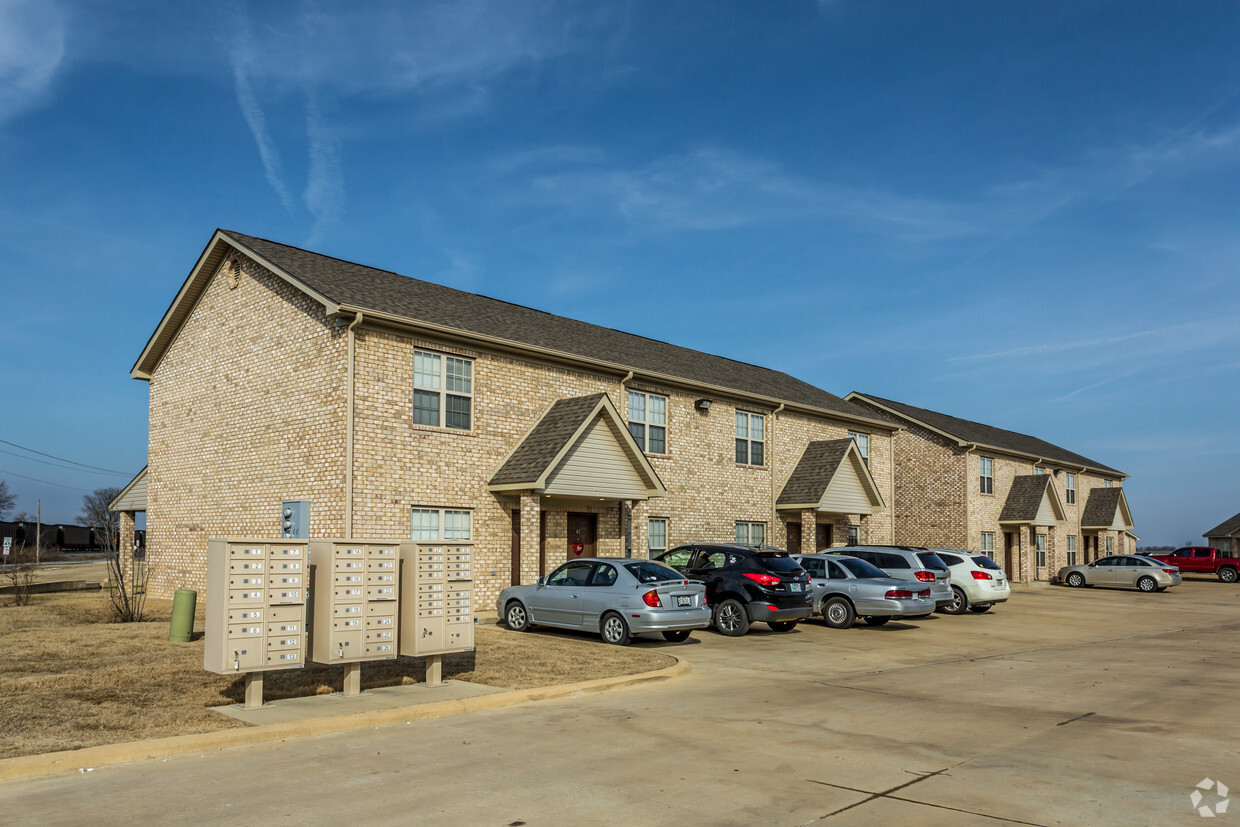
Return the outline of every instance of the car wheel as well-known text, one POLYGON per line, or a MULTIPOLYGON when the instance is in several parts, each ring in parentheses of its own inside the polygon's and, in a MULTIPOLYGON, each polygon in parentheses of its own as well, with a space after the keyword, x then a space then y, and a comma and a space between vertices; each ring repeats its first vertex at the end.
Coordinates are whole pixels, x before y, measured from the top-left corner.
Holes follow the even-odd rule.
POLYGON ((991 609, 993 604, 976 604, 969 607, 969 611, 976 613, 983 613, 987 612, 991 609))
POLYGON ((1230 567, 1224 567, 1218 570, 1218 576, 1221 581, 1227 583, 1235 583, 1240 576, 1237 569, 1230 567))
POLYGON ((528 631, 531 626, 526 608, 519 601, 513 600, 507 606, 505 612, 505 623, 510 630, 520 632, 528 631))
POLYGON ((734 599, 726 599, 716 607, 714 621, 717 630, 723 635, 737 637, 745 635, 749 629, 750 623, 745 607, 738 601, 734 599))
POLYGON ((774 621, 767 623, 772 630, 779 632, 789 631, 795 628, 799 621, 792 620, 794 621, 774 621))
POLYGON ((1085 585, 1085 580, 1082 574, 1078 572, 1072 572, 1067 576, 1065 581, 1068 586, 1078 588, 1085 585))
POLYGON ((662 632, 662 636, 668 641, 673 642, 683 642, 689 638, 690 634, 690 630, 676 630, 672 631, 666 631, 662 632))
POLYGON ((1153 577, 1143 576, 1136 583, 1138 589, 1144 592, 1153 592, 1157 590, 1157 583, 1153 577))
POLYGON ((969 600, 960 587, 952 586, 953 600, 950 604, 944 606, 938 611, 953 615, 958 615, 964 613, 969 607, 969 600))
POLYGON ((870 626, 881 626, 887 623, 891 618, 888 616, 875 617, 877 616, 868 616, 863 619, 870 626))
POLYGON ((846 629, 851 627, 855 622, 856 617, 854 608, 848 600, 842 597, 837 596, 828 599, 823 603, 821 613, 825 622, 828 627, 838 629, 846 629))
POLYGON ((613 612, 608 614, 603 617, 600 630, 602 638, 606 643, 621 646, 627 645, 631 639, 629 628, 623 617, 613 612))

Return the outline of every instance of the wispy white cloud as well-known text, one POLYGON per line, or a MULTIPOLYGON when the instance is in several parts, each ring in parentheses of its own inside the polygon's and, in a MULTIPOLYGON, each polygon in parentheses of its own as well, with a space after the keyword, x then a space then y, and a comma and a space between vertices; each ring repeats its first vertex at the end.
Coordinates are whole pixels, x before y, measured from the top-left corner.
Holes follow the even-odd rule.
POLYGON ((318 243, 324 231, 338 220, 343 209, 345 197, 340 157, 340 143, 333 129, 325 124, 321 115, 317 95, 312 90, 308 95, 306 110, 307 134, 309 146, 309 165, 306 188, 303 197, 303 201, 315 220, 308 243, 313 244, 318 243))
POLYGON ((255 51, 248 32, 248 26, 243 26, 237 45, 230 54, 238 104, 244 119, 254 138, 264 170, 266 179, 286 209, 292 212, 293 202, 283 178, 280 156, 267 127, 265 114, 255 95, 251 81, 253 58, 255 51))
POLYGON ((59 4, 50 0, 0 0, 0 124, 38 104, 47 97, 56 73, 65 59, 66 21, 59 4))

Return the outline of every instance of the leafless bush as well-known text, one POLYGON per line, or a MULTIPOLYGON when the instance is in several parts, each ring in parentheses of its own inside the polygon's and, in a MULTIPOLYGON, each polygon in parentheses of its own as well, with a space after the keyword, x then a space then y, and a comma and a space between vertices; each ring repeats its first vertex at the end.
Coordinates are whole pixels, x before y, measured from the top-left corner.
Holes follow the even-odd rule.
POLYGON ((12 586, 13 604, 20 606, 27 605, 31 599, 31 588, 36 579, 37 569, 35 562, 35 556, 32 549, 26 549, 24 544, 17 552, 9 557, 9 564, 0 569, 4 578, 12 586))

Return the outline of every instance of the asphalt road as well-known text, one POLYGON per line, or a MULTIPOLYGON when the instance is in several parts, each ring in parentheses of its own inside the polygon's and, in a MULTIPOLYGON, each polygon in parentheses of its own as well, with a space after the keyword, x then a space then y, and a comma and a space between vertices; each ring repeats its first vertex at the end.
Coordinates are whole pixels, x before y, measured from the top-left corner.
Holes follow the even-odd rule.
POLYGON ((1240 587, 1199 579, 1162 594, 1039 587, 1023 589, 991 613, 835 632, 813 622, 785 635, 759 630, 739 641, 704 632, 682 646, 643 641, 637 645, 667 648, 691 661, 693 673, 674 681, 410 725, 316 737, 0 786, 0 819, 42 824, 117 823, 294 823, 495 825, 660 824, 1199 824, 1188 794, 1206 777, 1240 788, 1240 726, 1235 715, 1240 657, 1240 587))

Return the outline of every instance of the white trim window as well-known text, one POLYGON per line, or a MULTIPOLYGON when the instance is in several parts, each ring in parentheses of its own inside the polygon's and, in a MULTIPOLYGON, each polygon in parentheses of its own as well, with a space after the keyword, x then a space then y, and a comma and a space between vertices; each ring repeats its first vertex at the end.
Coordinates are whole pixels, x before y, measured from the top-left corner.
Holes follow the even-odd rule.
POLYGON ((849 437, 853 439, 864 462, 868 467, 869 455, 869 444, 870 434, 864 433, 849 431, 849 437))
POLYGON ((737 521, 735 525, 736 537, 736 542, 740 544, 759 546, 765 544, 765 523, 761 522, 737 521))
POLYGON ((666 454, 667 397, 630 390, 628 394, 628 429, 643 453, 666 454))
POLYGON ((1073 566, 1077 565, 1077 538, 1074 534, 1066 537, 1066 546, 1067 566, 1073 566))
POLYGON ((1066 504, 1076 504, 1076 475, 1072 473, 1065 473, 1065 500, 1066 504))
POLYGON ((650 517, 648 521, 648 556, 652 558, 667 550, 668 546, 667 540, 668 518, 650 517))
POLYGON ((1035 466, 1034 471, 1034 475, 1044 475, 1046 472, 1044 468, 1040 466, 1035 466))
POLYGON ((765 416, 758 414, 753 414, 736 410, 735 439, 736 464, 759 466, 764 465, 765 453, 765 416))
POLYGON ((979 481, 981 494, 994 494, 993 460, 991 457, 979 457, 979 481))
POLYGON ((472 512, 468 510, 420 507, 416 506, 411 509, 411 539, 415 541, 436 542, 469 542, 472 538, 472 512))
POLYGON ((849 525, 847 530, 848 544, 850 546, 854 546, 860 544, 859 533, 859 526, 855 525, 849 525))
POLYGON ((1112 555, 1114 552, 1114 537, 1107 536, 1105 546, 1107 555, 1112 555))
POLYGON ((1040 568, 1045 568, 1047 564, 1047 535, 1038 533, 1035 537, 1036 555, 1036 566, 1040 568))
POLYGON ((1104 481, 1104 488, 1111 488, 1112 486, 1112 481, 1108 479, 1104 481))
POLYGON ((414 350, 413 423, 418 425, 466 430, 472 429, 473 371, 473 360, 419 350, 414 350))
POLYGON ((994 558, 994 548, 995 532, 980 532, 980 551, 990 557, 994 558))

